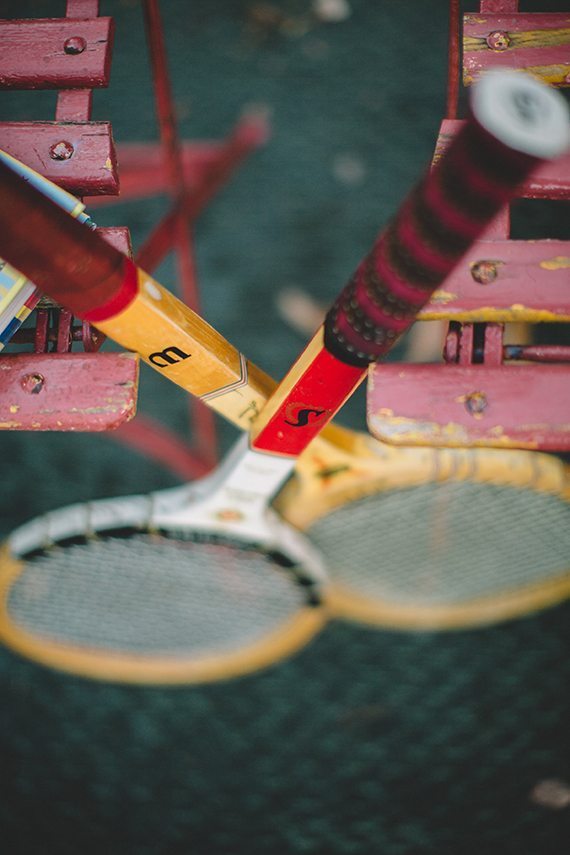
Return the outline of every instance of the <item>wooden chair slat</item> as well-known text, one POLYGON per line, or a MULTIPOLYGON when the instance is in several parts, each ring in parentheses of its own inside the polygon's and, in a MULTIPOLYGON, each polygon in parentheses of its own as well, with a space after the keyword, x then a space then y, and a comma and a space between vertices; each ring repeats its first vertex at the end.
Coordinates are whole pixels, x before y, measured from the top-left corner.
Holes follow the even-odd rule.
POLYGON ((105 87, 109 85, 113 34, 113 20, 107 16, 87 19, 59 18, 55 19, 0 20, 0 89, 38 89, 93 88, 105 87))
POLYGON ((570 451, 570 428, 568 397, 570 366, 545 364, 488 366, 484 365, 417 365, 385 364, 372 367, 369 377, 367 404, 368 427, 372 434, 383 441, 398 445, 459 446, 465 447, 478 446, 509 448, 533 448, 549 451, 570 451))
POLYGON ((3 149, 49 179, 75 195, 117 195, 119 191, 119 181, 116 156, 110 122, 67 123, 63 122, 6 122, 0 124, 0 137, 3 149))
POLYGON ((133 252, 129 227, 98 227, 97 232, 113 246, 121 252, 131 258, 133 257, 133 252))
POLYGON ((473 246, 447 280, 443 288, 436 292, 420 314, 422 320, 446 319, 467 322, 555 322, 570 321, 570 290, 569 286, 570 264, 570 242, 552 240, 524 241, 512 240, 494 241, 480 240, 473 246))
POLYGON ((488 14, 465 14, 464 19, 463 42, 463 83, 469 86, 485 71, 491 68, 514 68, 527 71, 553 86, 565 87, 570 85, 570 13, 488 14))
POLYGON ((129 353, 79 353, 3 355, 0 361, 0 429, 9 430, 58 431, 80 430, 85 431, 100 431, 113 429, 135 416, 136 408, 139 363, 137 355, 129 353))

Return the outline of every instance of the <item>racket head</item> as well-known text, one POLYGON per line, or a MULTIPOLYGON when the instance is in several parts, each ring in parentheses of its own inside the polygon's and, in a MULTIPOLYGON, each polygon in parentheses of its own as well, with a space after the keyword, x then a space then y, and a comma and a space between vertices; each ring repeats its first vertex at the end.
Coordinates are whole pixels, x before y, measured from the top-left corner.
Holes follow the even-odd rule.
POLYGON ((285 519, 302 530, 321 551, 330 580, 326 592, 327 607, 334 615, 372 625, 408 629, 459 629, 515 618, 560 602, 570 595, 570 477, 568 467, 555 456, 518 450, 393 448, 362 434, 342 431, 335 447, 319 438, 297 464, 297 478, 285 487, 275 504, 285 519))
MULTIPOLYGON (((36 662, 84 677, 129 683, 166 684, 211 682, 239 676, 276 663, 307 644, 326 621, 325 610, 312 580, 280 552, 212 532, 165 524, 163 512, 160 530, 155 526, 156 506, 173 505, 172 490, 148 496, 134 496, 70 506, 36 519, 16 530, 0 552, 0 638, 6 646, 36 662)), ((179 503, 193 498, 191 490, 179 488, 179 503)))

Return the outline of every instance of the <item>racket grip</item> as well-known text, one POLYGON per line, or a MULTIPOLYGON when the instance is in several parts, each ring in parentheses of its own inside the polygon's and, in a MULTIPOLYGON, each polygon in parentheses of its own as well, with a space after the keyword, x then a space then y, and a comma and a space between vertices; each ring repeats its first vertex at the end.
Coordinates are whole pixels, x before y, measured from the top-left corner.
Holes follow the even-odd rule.
POLYGON ((95 232, 75 219, 42 192, 31 185, 0 159, 0 255, 44 292, 73 312, 78 317, 94 321, 104 319, 122 310, 136 295, 136 271, 132 262, 95 232))
POLYGON ((487 73, 476 87, 467 121, 436 166, 427 172, 405 201, 393 219, 361 263, 327 315, 325 322, 324 339, 326 349, 345 363, 363 367, 384 357, 413 322, 434 291, 441 286, 461 258, 501 209, 516 193, 517 188, 543 160, 563 153, 570 143, 568 112, 563 99, 552 90, 526 75, 509 71, 487 73))

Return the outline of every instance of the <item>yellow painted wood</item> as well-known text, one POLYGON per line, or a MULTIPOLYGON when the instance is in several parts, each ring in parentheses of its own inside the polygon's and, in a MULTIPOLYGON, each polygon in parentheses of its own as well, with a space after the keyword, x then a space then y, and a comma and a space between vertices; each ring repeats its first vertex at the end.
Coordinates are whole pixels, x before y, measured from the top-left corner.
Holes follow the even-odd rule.
MULTIPOLYGON (((515 70, 530 74, 545 83, 551 85, 564 86, 568 86, 568 76, 570 73, 570 63, 566 64, 546 65, 535 65, 522 67, 515 70)), ((463 76, 463 85, 470 86, 478 79, 478 75, 474 76, 465 70, 463 76)))
POLYGON ((279 385, 276 391, 272 396, 269 406, 265 407, 260 417, 256 421, 252 431, 253 440, 262 431, 281 406, 292 389, 324 347, 324 327, 321 326, 279 385))
MULTIPOLYGON (((570 27, 519 31, 508 30, 509 45, 508 50, 531 48, 551 47, 570 44, 570 27)), ((470 53, 476 51, 489 51, 485 36, 464 36, 463 41, 464 53, 470 53)), ((469 15, 465 17, 465 24, 470 23, 469 15)), ((483 23, 482 19, 479 18, 475 21, 483 23)), ((489 26, 494 26, 493 19, 489 26)))
POLYGON ((197 397, 215 396, 205 402, 243 429, 249 428, 252 413, 261 409, 275 384, 264 373, 248 364, 236 349, 205 321, 183 303, 144 272, 139 270, 139 294, 128 307, 110 320, 97 323, 98 328, 126 348, 138 352, 145 361, 170 380, 197 397))
POLYGON ((547 323, 570 322, 570 314, 553 312, 526 306, 522 303, 520 304, 514 304, 508 308, 497 308, 490 305, 468 310, 450 311, 443 304, 441 308, 433 306, 428 310, 423 311, 418 317, 419 321, 453 320, 465 323, 483 322, 506 323, 547 323))

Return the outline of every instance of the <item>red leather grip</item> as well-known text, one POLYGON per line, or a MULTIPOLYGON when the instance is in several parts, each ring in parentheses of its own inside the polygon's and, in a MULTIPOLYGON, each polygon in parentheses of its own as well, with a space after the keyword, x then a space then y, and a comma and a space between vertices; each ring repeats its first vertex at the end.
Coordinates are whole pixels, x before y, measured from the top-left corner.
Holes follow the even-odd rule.
POLYGON ((365 257, 329 312, 325 322, 325 347, 338 358, 349 364, 363 366, 381 359, 415 320, 417 314, 475 240, 539 162, 538 158, 512 149, 495 138, 471 117, 438 164, 428 172, 408 197, 386 229, 377 240, 371 252, 365 257))

